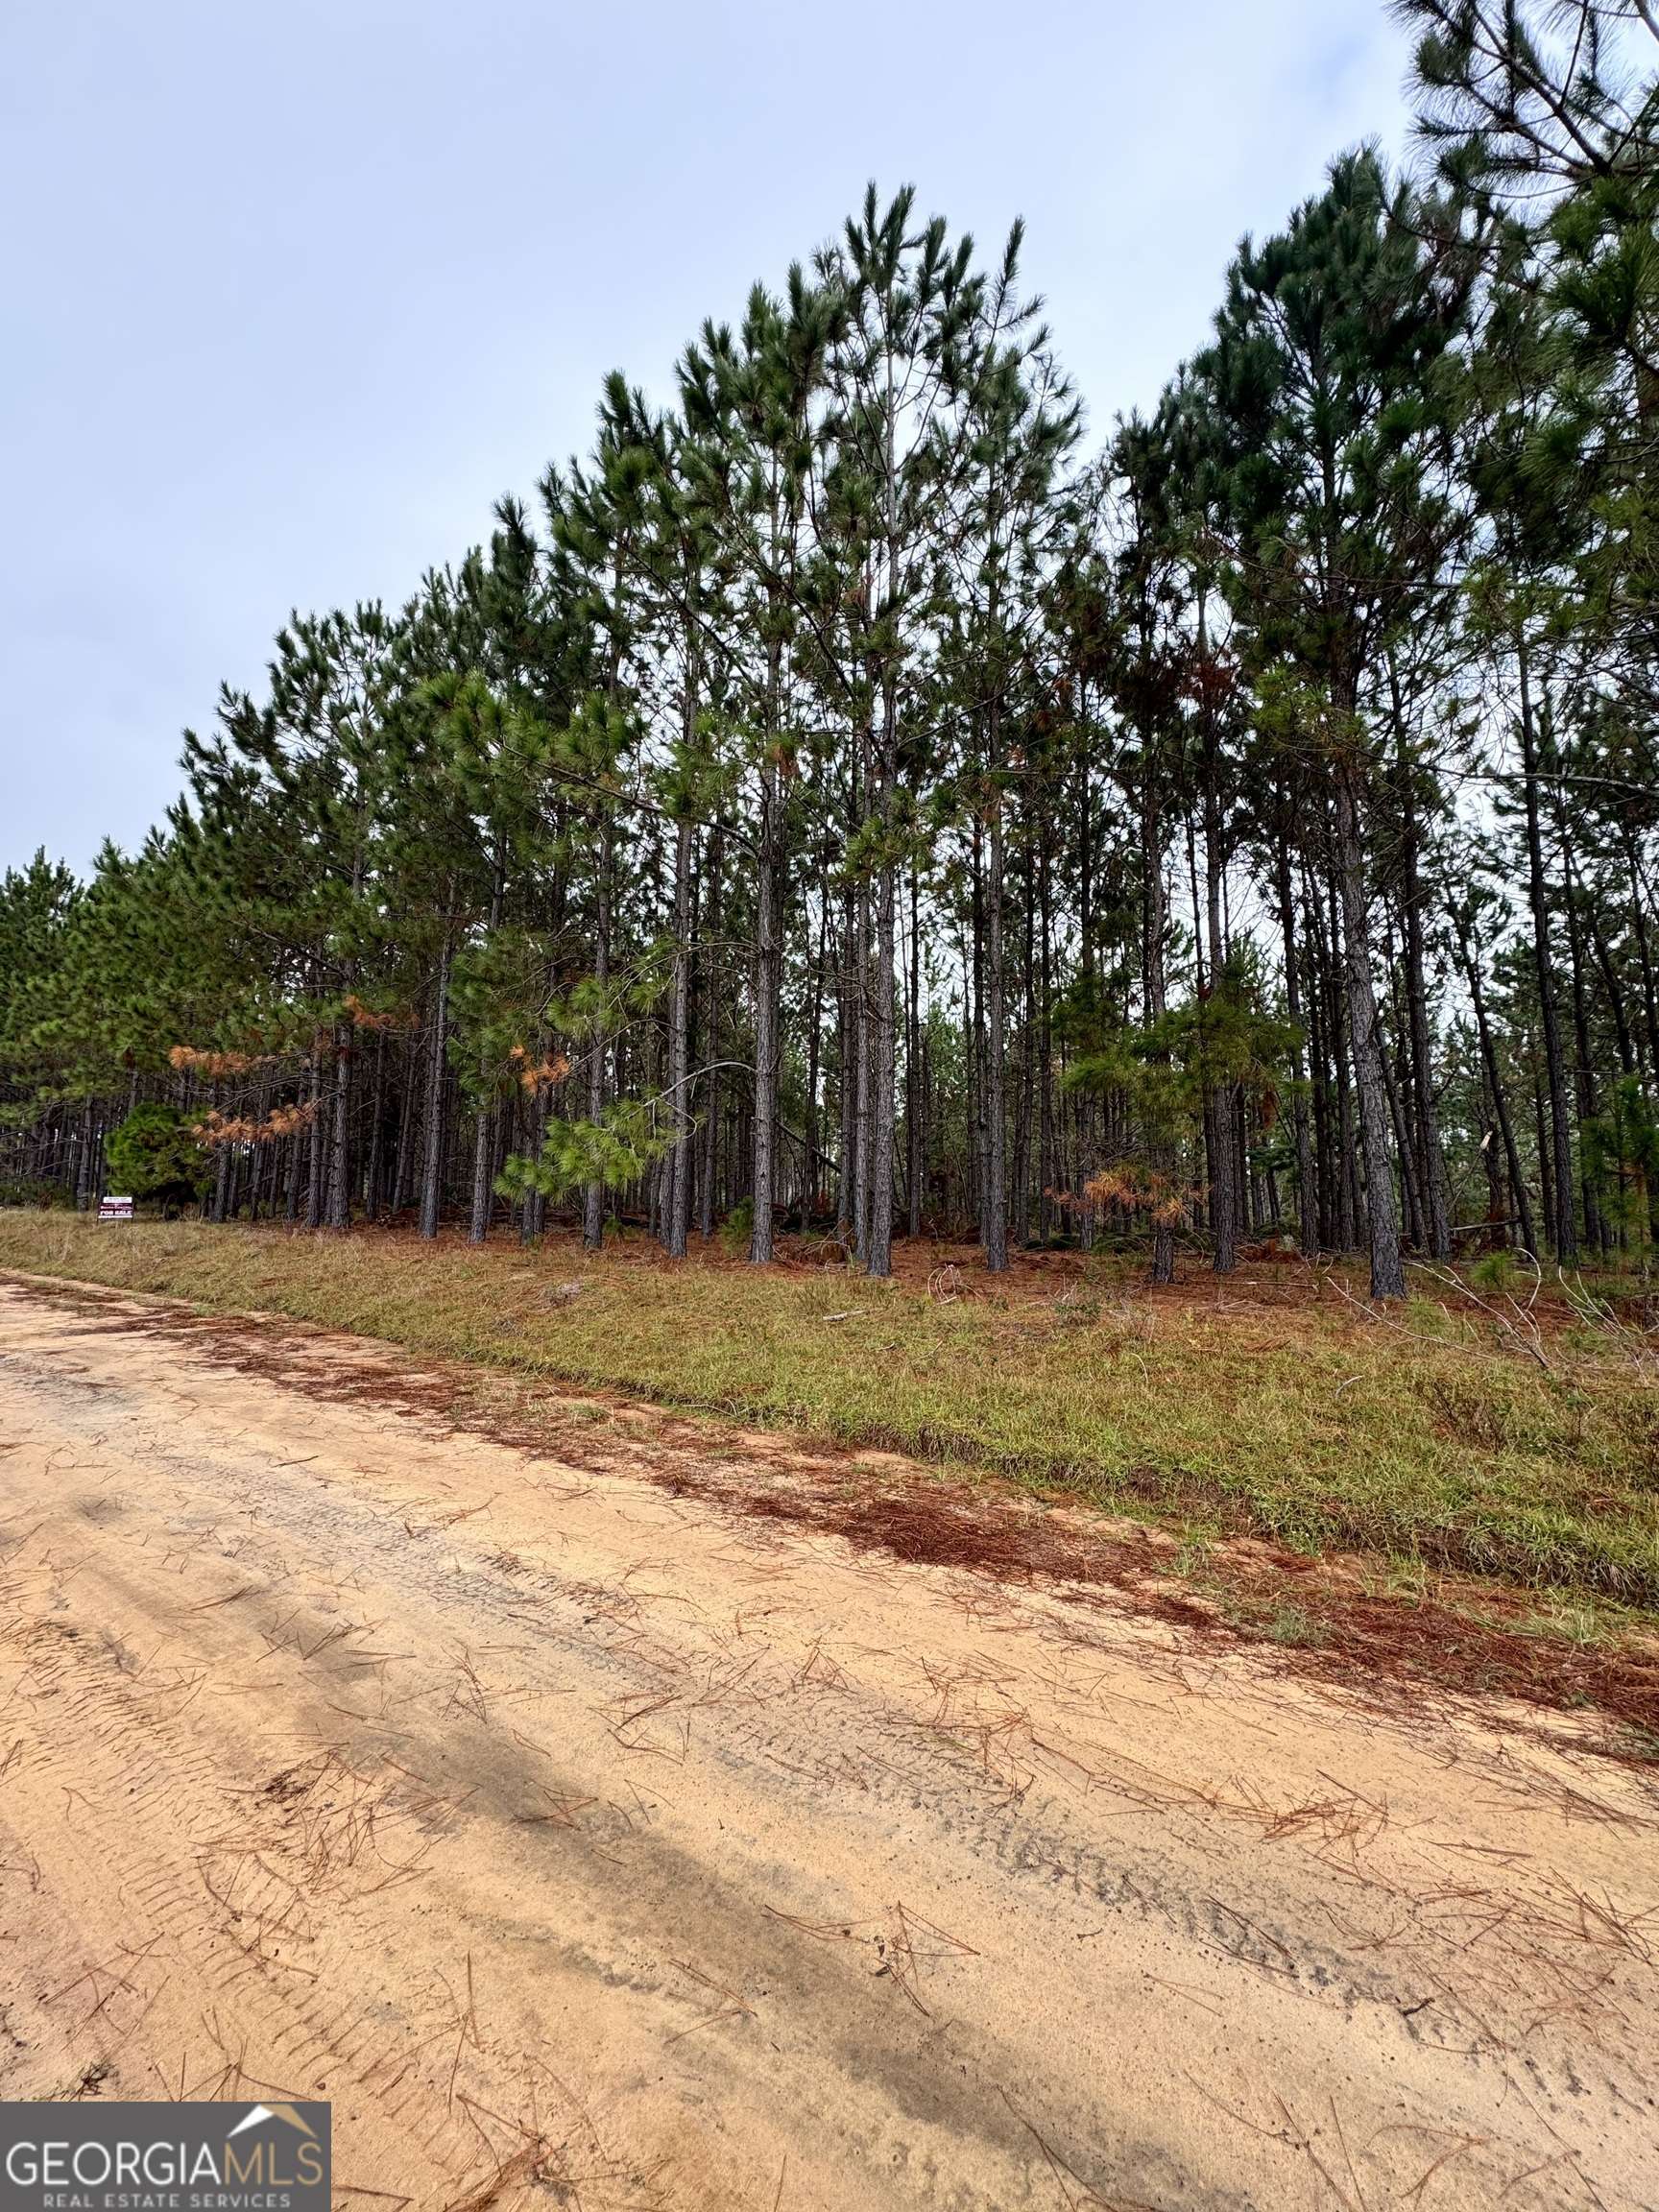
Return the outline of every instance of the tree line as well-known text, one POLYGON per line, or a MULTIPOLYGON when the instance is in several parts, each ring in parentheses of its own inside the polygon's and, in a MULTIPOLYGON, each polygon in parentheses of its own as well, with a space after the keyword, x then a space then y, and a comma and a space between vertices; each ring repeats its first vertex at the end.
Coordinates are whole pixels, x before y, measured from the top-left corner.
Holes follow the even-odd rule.
POLYGON ((1655 427, 1659 422, 1659 19, 1644 0, 1570 7, 1403 0, 1415 29, 1421 158, 1403 175, 1361 148, 1273 235, 1239 246, 1206 346, 1094 452, 1013 232, 998 256, 874 186, 836 238, 685 346, 666 408, 613 374, 590 450, 497 508, 490 542, 427 574, 411 601, 291 618, 257 693, 224 689, 211 731, 185 733, 185 792, 135 854, 107 845, 86 882, 41 856, 0 885, 0 1182, 9 1197, 93 1202, 111 1170, 227 1219, 466 1221, 469 1237, 641 1217, 672 1256, 719 1231, 764 1263, 787 1229, 831 1238, 882 1276, 898 1236, 976 1237, 993 1271, 1028 1242, 1143 1241, 1160 1281, 1185 1242, 1225 1272, 1253 1238, 1368 1255, 1374 1295, 1401 1295, 1406 1252, 1445 1262, 1470 1235, 1566 1264, 1647 1263, 1659 1193, 1659 983, 1655 972, 1655 427))

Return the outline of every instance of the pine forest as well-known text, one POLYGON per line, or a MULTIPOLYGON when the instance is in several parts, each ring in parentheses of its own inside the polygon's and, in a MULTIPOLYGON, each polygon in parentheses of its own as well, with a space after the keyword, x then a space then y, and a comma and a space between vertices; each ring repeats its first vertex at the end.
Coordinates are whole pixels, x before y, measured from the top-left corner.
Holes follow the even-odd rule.
POLYGON ((0 1185, 8 1200, 91 1207, 106 1189, 207 1217, 533 1240, 561 1224, 596 1249, 624 1225, 680 1257, 710 1238, 763 1263, 798 1238, 885 1276, 902 1239, 977 1246, 993 1273, 1033 1245, 1132 1251, 1163 1282, 1182 1253, 1225 1276, 1252 1245, 1362 1257, 1374 1299, 1403 1296, 1407 1269, 1502 1248, 1548 1269, 1647 1272, 1659 1228, 1659 18, 1649 7, 1411 0, 1419 133, 1404 169, 1365 147, 1340 155, 1318 193, 1236 251, 1204 344, 1147 413, 1096 420, 1023 273, 1020 224, 993 245, 961 234, 913 189, 872 186, 837 232, 690 332, 663 395, 612 375, 587 449, 499 502, 487 541, 432 568, 409 602, 293 614, 255 690, 228 688, 184 743, 182 796, 136 852, 107 847, 87 881, 42 856, 0 886, 0 1185))

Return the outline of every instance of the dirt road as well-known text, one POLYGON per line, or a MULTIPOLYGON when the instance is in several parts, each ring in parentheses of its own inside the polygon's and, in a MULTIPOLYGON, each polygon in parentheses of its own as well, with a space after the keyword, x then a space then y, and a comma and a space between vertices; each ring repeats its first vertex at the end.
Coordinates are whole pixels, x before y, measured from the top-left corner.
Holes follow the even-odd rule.
POLYGON ((1542 2205, 1659 2204, 1659 1802, 1639 1777, 1496 1714, 1382 1715, 1070 1596, 879 1557, 654 1483, 648 1429, 612 1454, 602 1423, 572 1464, 388 1407, 369 1382, 379 1350, 263 1326, 254 1361, 118 1297, 66 1299, 12 1281, 0 1287, 0 2080, 8 2096, 316 2095, 333 2100, 339 2201, 348 2206, 902 2207, 1542 2205), (354 1377, 361 1397, 333 1404, 283 1373, 354 1377))

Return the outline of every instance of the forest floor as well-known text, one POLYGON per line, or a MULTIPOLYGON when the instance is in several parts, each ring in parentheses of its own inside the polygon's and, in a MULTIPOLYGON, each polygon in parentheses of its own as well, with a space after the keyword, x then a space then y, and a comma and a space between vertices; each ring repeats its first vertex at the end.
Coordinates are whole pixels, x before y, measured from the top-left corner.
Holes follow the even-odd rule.
MULTIPOLYGON (((326 2096, 338 2203, 838 2212, 876 2207, 1651 2204, 1659 2045, 1659 1768, 1640 1755, 1656 1660, 1638 1615, 1593 1640, 1475 1621, 1447 1574, 1371 1586, 1373 1569, 1216 1527, 1206 1566, 1175 1524, 607 1393, 574 1396, 541 1357, 541 1333, 600 1311, 637 1389, 650 1355, 672 1373, 655 1269, 612 1260, 7 1220, 0 1286, 0 2050, 12 2097, 326 2096), (329 1267, 405 1344, 352 1337, 292 1317, 326 1297, 329 1267), (48 1262, 188 1280, 191 1304, 40 1279, 48 1262), (494 1354, 469 1365, 416 1340, 414 1284, 494 1354)), ((1365 1349, 1395 1342, 1343 1307, 1292 1324, 1240 1285, 1237 1310, 1150 1301, 1152 1319, 1105 1360, 1109 1374, 1209 1353, 1225 1390, 1289 1334, 1379 1389, 1365 1349)), ((981 1365, 1028 1343, 1038 1380, 1086 1370, 1108 1317, 1054 1321, 1061 1286, 1027 1285, 984 1307, 981 1365)), ((922 1293, 772 1279, 791 1328, 892 1333, 897 1420, 922 1293)), ((712 1374, 743 1373, 734 1338, 767 1310, 752 1278, 699 1274, 685 1334, 715 1335, 712 1374)), ((596 1321, 560 1357, 600 1363, 596 1321)))

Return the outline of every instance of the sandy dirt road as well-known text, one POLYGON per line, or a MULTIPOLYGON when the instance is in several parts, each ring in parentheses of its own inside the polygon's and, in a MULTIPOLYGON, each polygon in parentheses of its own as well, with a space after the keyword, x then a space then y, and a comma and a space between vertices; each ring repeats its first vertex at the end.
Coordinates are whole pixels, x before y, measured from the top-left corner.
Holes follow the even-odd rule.
POLYGON ((648 1431, 610 1464, 602 1426, 573 1462, 388 1408, 367 1382, 374 1348, 306 1335, 302 1365, 366 1381, 352 1403, 328 1402, 286 1375, 295 1333, 260 1324, 264 1372, 131 1299, 65 1297, 0 1283, 0 2084, 8 2096, 313 2094, 333 2100, 338 2201, 347 2206, 953 2207, 1659 2205, 1659 1804, 1638 1776, 1500 1714, 1382 1714, 1070 1595, 878 1557, 655 1482, 648 1431))

